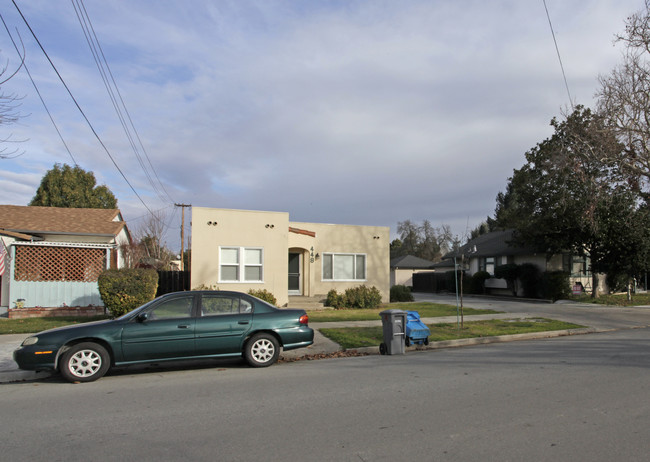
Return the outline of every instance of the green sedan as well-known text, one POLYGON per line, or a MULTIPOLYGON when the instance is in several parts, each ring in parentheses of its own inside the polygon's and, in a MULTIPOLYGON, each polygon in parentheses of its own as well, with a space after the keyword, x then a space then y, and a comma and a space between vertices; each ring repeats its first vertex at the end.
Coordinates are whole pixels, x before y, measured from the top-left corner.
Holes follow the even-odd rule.
POLYGON ((22 370, 59 370, 64 378, 73 382, 90 382, 102 377, 110 367, 160 361, 243 356, 252 367, 266 367, 276 362, 281 349, 288 350, 309 346, 313 343, 314 332, 308 325, 308 316, 304 310, 290 309, 279 309, 262 300, 244 293, 225 291, 190 291, 166 294, 116 319, 74 325, 45 331, 26 338, 19 349, 14 351, 14 359, 22 370))

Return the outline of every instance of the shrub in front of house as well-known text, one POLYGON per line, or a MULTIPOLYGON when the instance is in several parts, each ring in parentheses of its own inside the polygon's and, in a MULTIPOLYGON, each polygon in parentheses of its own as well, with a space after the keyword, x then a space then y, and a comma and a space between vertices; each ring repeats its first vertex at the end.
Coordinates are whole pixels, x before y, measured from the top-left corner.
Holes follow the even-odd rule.
POLYGON ((158 285, 158 272, 152 269, 145 269, 141 268, 129 269, 110 269, 103 272, 98 279, 98 286, 101 297, 105 307, 113 317, 118 317, 154 299, 158 285))
POLYGON ((571 294, 570 282, 569 277, 569 273, 561 271, 553 271, 543 273, 543 288, 544 298, 554 301, 562 299, 568 299, 571 294))
POLYGON ((251 289, 248 293, 249 294, 275 306, 277 306, 277 299, 272 293, 265 289, 259 289, 255 290, 251 289))
POLYGON ((523 296, 527 298, 538 298, 541 292, 542 278, 540 269, 537 265, 530 263, 521 263, 519 273, 519 278, 523 292, 523 296))
POLYGON ((495 271, 494 274, 496 278, 503 279, 507 282, 508 287, 512 292, 514 296, 517 296, 517 281, 519 277, 520 273, 520 266, 511 262, 510 264, 499 265, 495 267, 495 271))
POLYGON ((393 285, 390 290, 390 302, 409 302, 414 301, 414 298, 409 287, 405 285, 393 285))
POLYGON ((325 305, 336 308, 366 309, 377 308, 381 303, 381 294, 376 287, 368 287, 363 285, 352 288, 348 288, 342 295, 333 289, 328 292, 325 305))
POLYGON ((344 307, 344 296, 338 293, 335 289, 331 289, 328 293, 325 302, 325 306, 334 308, 338 309, 344 307))
POLYGON ((376 308, 381 304, 381 294, 376 287, 368 287, 363 285, 356 287, 346 289, 344 296, 346 307, 351 308, 363 309, 376 308))
POLYGON ((485 271, 478 271, 472 275, 468 285, 469 285, 469 293, 478 294, 485 294, 485 281, 491 278, 490 272, 485 271))
POLYGON ((629 276, 627 274, 619 273, 608 273, 606 276, 606 283, 609 289, 610 293, 621 292, 625 292, 627 291, 630 280, 629 276))

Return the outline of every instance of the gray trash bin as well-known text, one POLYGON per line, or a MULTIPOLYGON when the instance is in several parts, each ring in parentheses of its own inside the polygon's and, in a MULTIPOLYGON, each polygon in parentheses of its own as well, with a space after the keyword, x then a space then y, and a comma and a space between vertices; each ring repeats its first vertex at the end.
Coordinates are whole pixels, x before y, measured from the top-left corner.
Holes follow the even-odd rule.
POLYGON ((401 354, 405 354, 405 331, 407 315, 406 311, 395 309, 390 309, 381 312, 380 315, 382 320, 383 332, 383 338, 384 342, 380 345, 380 352, 382 355, 386 354, 390 355, 401 354))

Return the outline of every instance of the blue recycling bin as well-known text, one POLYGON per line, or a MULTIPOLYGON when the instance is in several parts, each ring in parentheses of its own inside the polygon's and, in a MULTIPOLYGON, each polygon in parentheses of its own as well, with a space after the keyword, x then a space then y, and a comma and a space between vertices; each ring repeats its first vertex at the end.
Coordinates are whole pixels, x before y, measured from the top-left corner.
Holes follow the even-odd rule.
POLYGON ((416 311, 407 311, 407 317, 405 333, 405 345, 409 346, 412 344, 421 344, 428 345, 429 343, 430 329, 421 321, 419 313, 416 311))

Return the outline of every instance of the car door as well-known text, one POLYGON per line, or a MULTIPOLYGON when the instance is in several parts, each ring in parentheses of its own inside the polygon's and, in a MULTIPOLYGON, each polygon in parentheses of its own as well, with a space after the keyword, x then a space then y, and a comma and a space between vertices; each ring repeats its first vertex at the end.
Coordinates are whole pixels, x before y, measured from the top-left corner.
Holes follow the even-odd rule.
POLYGON ((195 305, 195 295, 189 291, 185 293, 163 298, 159 303, 154 304, 125 325, 122 334, 122 348, 125 361, 137 361, 176 358, 194 356, 195 352, 195 325, 196 319, 194 315, 195 305))
POLYGON ((241 345, 252 324, 253 306, 251 301, 235 293, 213 293, 209 292, 201 294, 200 301, 200 312, 196 322, 196 349, 198 355, 209 355, 241 353, 241 345))

